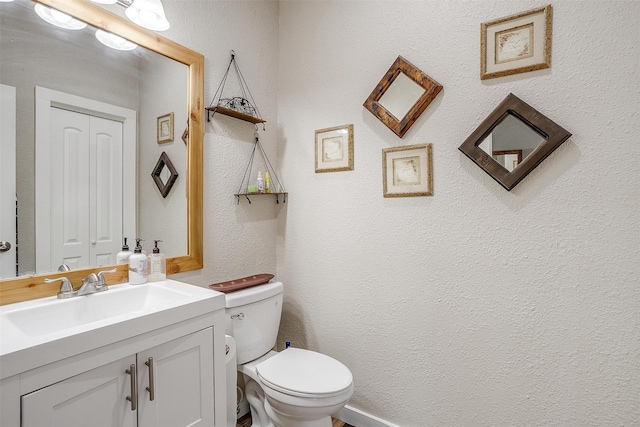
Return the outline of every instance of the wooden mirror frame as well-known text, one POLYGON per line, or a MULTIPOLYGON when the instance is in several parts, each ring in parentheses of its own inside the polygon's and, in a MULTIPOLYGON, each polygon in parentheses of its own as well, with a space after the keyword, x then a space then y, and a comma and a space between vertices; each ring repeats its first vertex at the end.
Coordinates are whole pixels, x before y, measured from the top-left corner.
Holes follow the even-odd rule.
MULTIPOLYGON (((187 255, 167 258, 167 275, 203 268, 203 192, 202 179, 203 163, 202 159, 204 127, 203 121, 204 77, 204 56, 159 35, 154 32, 147 30, 88 1, 82 0, 33 0, 48 6, 54 8, 85 22, 90 25, 118 35, 150 50, 188 66, 188 129, 189 139, 187 147, 187 255)), ((128 281, 128 264, 118 264, 93 268, 77 269, 70 272, 41 274, 0 280, 0 305, 55 295, 59 288, 59 283, 44 284, 44 278, 55 278, 65 276, 76 285, 90 273, 117 268, 117 272, 103 275, 108 284, 122 283, 128 281)))
POLYGON ((402 138, 403 136, 443 88, 439 83, 413 65, 401 56, 398 56, 387 72, 364 103, 363 106, 367 109, 398 136, 402 138), (381 105, 379 101, 397 77, 401 72, 420 86, 425 89, 425 91, 403 118, 397 118, 381 105))
POLYGON ((512 189, 557 148, 572 135, 566 130, 511 93, 497 106, 497 107, 463 143, 458 149, 487 173, 508 191, 512 189), (520 120, 544 139, 533 152, 524 158, 513 171, 509 172, 479 146, 485 139, 508 115, 513 115, 520 120))

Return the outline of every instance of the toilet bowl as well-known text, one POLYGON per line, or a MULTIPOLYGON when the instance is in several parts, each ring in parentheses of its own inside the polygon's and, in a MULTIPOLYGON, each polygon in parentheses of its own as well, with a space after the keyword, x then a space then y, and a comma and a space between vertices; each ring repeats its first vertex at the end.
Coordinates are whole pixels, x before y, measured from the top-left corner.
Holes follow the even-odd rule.
POLYGON ((331 415, 339 411, 348 401, 354 390, 352 374, 348 368, 340 362, 326 355, 308 350, 291 347, 281 352, 273 352, 282 309, 283 283, 276 282, 226 294, 226 333, 236 340, 238 371, 243 374, 245 382, 245 395, 251 409, 253 427, 332 427, 331 415))

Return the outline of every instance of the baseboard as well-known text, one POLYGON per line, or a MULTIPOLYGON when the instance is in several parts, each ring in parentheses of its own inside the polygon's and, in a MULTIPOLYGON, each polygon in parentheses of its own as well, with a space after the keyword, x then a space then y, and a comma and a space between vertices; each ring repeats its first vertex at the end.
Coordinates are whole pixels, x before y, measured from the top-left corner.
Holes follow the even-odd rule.
POLYGON ((334 416, 345 422, 356 427, 400 427, 394 424, 347 405, 334 416))

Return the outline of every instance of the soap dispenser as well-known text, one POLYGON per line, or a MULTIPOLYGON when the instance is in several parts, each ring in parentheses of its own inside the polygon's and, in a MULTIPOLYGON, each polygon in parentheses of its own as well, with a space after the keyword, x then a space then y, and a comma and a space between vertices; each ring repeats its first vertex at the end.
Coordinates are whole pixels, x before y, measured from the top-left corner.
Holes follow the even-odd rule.
POLYGON ((149 255, 148 259, 150 264, 149 269, 148 281, 151 282, 166 280, 166 258, 164 254, 160 252, 160 250, 158 247, 158 242, 162 242, 162 240, 154 240, 155 244, 152 254, 149 255))
POLYGON ((142 239, 136 237, 136 246, 133 254, 129 258, 129 283, 133 285, 139 284, 143 284, 147 282, 147 256, 143 253, 140 243, 142 239))
POLYGON ((127 244, 127 239, 128 238, 124 237, 124 243, 122 247, 122 251, 118 252, 117 256, 116 257, 116 263, 120 264, 121 263, 128 263, 129 258, 132 253, 129 249, 129 247, 127 244))

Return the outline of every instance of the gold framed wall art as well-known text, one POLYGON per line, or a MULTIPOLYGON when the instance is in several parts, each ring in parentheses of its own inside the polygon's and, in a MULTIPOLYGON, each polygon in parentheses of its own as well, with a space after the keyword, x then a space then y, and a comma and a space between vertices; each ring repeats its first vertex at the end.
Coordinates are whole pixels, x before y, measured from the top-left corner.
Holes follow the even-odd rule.
POLYGON ((160 144, 170 142, 174 140, 174 113, 172 112, 165 115, 161 116, 157 118, 157 143, 160 144))
POLYGON ((382 154, 383 186, 383 197, 391 197, 433 196, 433 188, 432 149, 432 144, 421 144, 383 149, 382 154))
POLYGON ((315 132, 315 173, 344 171, 353 170, 354 165, 353 130, 353 124, 317 130, 315 132))
POLYGON ((552 5, 542 7, 481 24, 481 80, 550 68, 551 64, 552 5))

